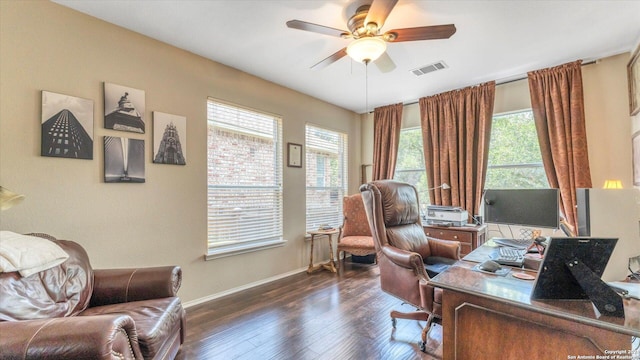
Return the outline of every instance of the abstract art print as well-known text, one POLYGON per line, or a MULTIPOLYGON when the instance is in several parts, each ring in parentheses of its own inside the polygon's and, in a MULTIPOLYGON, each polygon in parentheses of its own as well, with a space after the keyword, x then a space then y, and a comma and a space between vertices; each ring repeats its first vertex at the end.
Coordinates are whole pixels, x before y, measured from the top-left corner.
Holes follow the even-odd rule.
POLYGON ((141 133, 145 133, 145 123, 144 119, 145 107, 145 91, 109 83, 104 83, 105 109, 105 128, 108 129, 141 133))
POLYGON ((134 139, 119 137, 104 136, 104 173, 105 183, 112 183, 125 182, 134 183, 145 183, 144 140, 134 139))
POLYGON ((159 112, 153 112, 153 136, 154 140, 153 145, 154 153, 153 162, 160 164, 186 165, 186 117, 159 112))
POLYGON ((92 100, 65 95, 46 91, 42 91, 41 143, 41 156, 83 159, 93 159, 93 109, 94 105, 92 100))

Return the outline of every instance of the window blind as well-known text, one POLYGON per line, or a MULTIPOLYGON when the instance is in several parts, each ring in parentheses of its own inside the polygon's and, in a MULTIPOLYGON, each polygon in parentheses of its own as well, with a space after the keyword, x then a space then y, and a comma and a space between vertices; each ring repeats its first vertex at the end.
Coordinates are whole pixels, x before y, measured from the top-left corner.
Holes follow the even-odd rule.
POLYGON ((282 143, 281 145, 282 122, 279 117, 209 99, 207 105, 208 129, 208 241, 209 253, 217 249, 233 247, 246 247, 252 244, 258 245, 282 239, 283 235, 282 143))
POLYGON ((306 231, 317 230, 320 225, 328 225, 337 227, 342 224, 343 217, 342 204, 343 198, 347 192, 347 169, 348 159, 347 138, 346 134, 324 129, 307 124, 305 141, 306 147, 305 153, 306 173, 306 231))

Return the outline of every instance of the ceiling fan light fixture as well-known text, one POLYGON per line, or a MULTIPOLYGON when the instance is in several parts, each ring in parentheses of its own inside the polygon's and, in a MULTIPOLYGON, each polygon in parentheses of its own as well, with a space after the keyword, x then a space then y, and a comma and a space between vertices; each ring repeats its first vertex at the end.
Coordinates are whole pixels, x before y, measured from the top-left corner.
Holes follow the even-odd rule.
POLYGON ((347 47, 346 51, 349 56, 355 60, 362 63, 374 61, 380 57, 386 50, 386 45, 385 41, 377 37, 365 37, 352 41, 347 47))

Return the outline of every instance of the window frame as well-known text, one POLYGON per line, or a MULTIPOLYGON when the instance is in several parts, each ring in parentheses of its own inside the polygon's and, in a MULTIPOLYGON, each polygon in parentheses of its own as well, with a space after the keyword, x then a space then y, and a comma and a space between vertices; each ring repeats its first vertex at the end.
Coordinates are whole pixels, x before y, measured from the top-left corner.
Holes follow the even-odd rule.
MULTIPOLYGON (((420 212, 426 212, 426 206, 431 205, 428 191, 429 187, 426 169, 426 165, 424 159, 424 143, 421 139, 422 159, 420 163, 421 167, 417 168, 405 169, 398 169, 398 161, 396 161, 396 167, 394 173, 394 179, 397 179, 396 175, 399 173, 421 173, 425 178, 425 189, 420 191, 420 187, 416 184, 410 184, 417 188, 419 198, 419 202, 421 207, 420 212)), ((402 133, 410 131, 416 131, 420 134, 422 139, 422 130, 421 126, 412 126, 408 127, 402 128, 399 140, 398 155, 399 155, 402 137, 402 133)))
MULTIPOLYGON (((331 129, 307 122, 305 125, 305 205, 305 232, 317 230, 320 224, 314 227, 310 222, 309 209, 311 208, 309 202, 309 190, 324 190, 330 192, 329 201, 337 201, 337 212, 334 222, 329 222, 328 224, 337 228, 342 225, 343 219, 343 204, 342 200, 348 193, 348 161, 349 157, 348 150, 348 134, 342 131, 331 129), (341 183, 336 186, 327 186, 326 181, 326 173, 323 178, 324 186, 307 186, 310 174, 310 166, 315 169, 313 176, 315 180, 313 184, 318 184, 318 171, 319 161, 324 164, 322 171, 326 171, 327 163, 327 158, 321 157, 315 157, 313 161, 309 161, 309 154, 316 148, 313 143, 309 141, 308 134, 309 128, 311 128, 330 133, 334 136, 337 135, 340 139, 340 143, 337 150, 339 163, 338 175, 341 183), (336 199, 332 199, 334 191, 337 192, 336 199)), ((320 149, 329 152, 333 149, 320 149)), ((321 216, 316 215, 314 218, 317 219, 321 216)), ((332 215, 321 215, 322 216, 329 217, 332 215)))
MULTIPOLYGON (((218 99, 207 97, 207 142, 211 141, 210 127, 236 132, 245 136, 259 136, 252 133, 251 129, 238 124, 220 123, 216 124, 210 111, 217 105, 234 109, 235 111, 255 114, 252 116, 262 116, 273 119, 275 138, 271 138, 273 142, 273 154, 274 158, 273 173, 273 183, 261 185, 231 184, 212 184, 208 174, 212 159, 209 156, 209 145, 207 149, 207 252, 204 260, 209 260, 256 251, 277 247, 285 245, 284 234, 284 190, 282 185, 284 168, 283 143, 283 120, 282 116, 255 109, 218 99), (211 229, 209 225, 216 218, 210 213, 211 191, 237 188, 240 191, 250 189, 274 190, 276 194, 274 198, 277 209, 272 213, 276 218, 278 230, 274 235, 267 238, 251 240, 243 240, 225 244, 216 244, 212 238, 211 229)), ((255 151, 251 147, 250 152, 255 151)), ((255 214, 254 211, 247 214, 255 214)))
MULTIPOLYGON (((544 166, 541 152, 540 154, 540 162, 528 162, 505 164, 498 164, 494 165, 487 163, 487 168, 485 178, 485 183, 484 188, 487 189, 487 180, 489 177, 489 171, 496 169, 543 169, 544 173, 544 166)), ((499 113, 494 113, 492 116, 492 122, 498 117, 503 117, 515 114, 524 113, 530 113, 533 121, 533 112, 532 108, 526 108, 524 109, 516 110, 499 113)), ((490 139, 488 154, 488 159, 491 159, 491 141, 490 139)), ((548 180, 545 182, 546 186, 541 188, 550 188, 548 180)), ((517 186, 512 186, 506 187, 503 189, 512 188, 521 188, 517 186)), ((493 189, 503 188, 504 187, 491 187, 493 189)), ((492 135, 495 128, 496 127, 492 126, 492 135)), ((536 131, 536 138, 537 136, 537 129, 536 131)), ((546 179, 546 173, 545 175, 545 181, 546 179)))

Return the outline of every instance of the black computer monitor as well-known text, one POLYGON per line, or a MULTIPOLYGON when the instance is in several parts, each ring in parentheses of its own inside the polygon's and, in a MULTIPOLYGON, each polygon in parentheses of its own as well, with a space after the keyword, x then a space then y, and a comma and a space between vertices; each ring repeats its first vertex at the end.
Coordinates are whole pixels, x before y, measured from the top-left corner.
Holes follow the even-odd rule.
POLYGON ((484 221, 488 223, 525 226, 557 229, 559 226, 559 193, 558 189, 486 189, 484 193, 484 221))
POLYGON ((622 301, 619 295, 601 280, 602 275, 617 242, 618 238, 604 238, 573 237, 569 238, 552 238, 547 246, 531 296, 531 300, 576 300, 587 299, 591 300, 601 313, 614 316, 624 316, 622 301))

